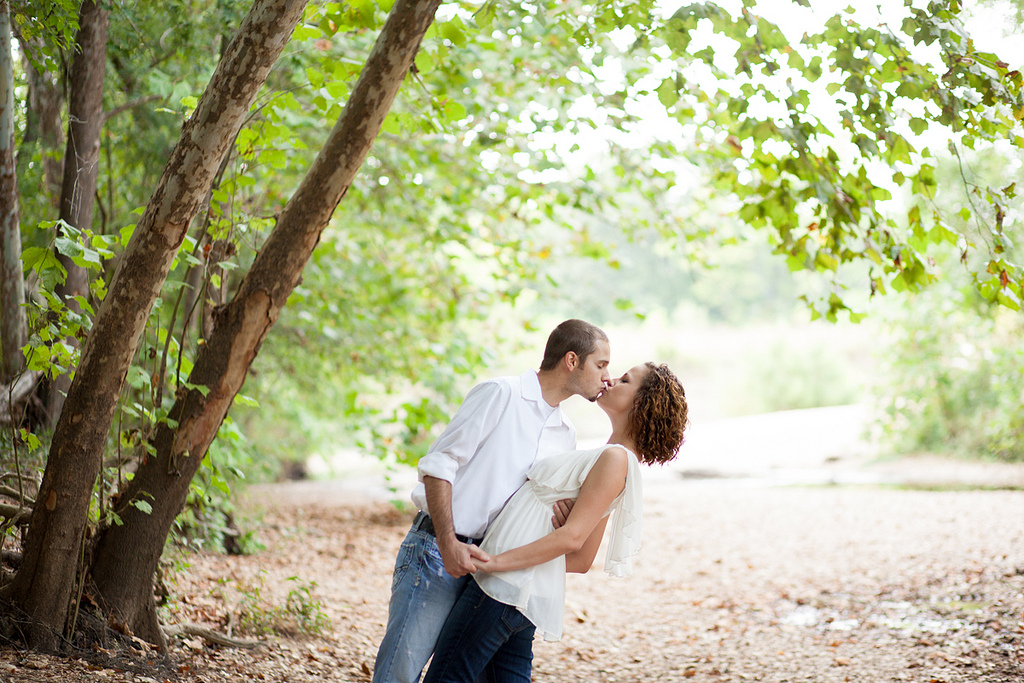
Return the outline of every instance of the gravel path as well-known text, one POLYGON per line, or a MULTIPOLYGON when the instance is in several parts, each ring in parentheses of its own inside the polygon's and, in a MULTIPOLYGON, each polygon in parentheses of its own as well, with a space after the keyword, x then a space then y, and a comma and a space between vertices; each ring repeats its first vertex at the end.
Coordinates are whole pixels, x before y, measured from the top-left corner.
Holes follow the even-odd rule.
POLYGON ((931 492, 866 488, 738 487, 684 484, 664 478, 647 484, 645 495, 645 543, 634 578, 616 581, 596 573, 570 579, 569 598, 580 618, 569 620, 565 642, 539 647, 538 680, 611 681, 692 680, 839 681, 1020 681, 1024 673, 1024 492, 931 492))
MULTIPOLYGON (((755 681, 1002 683, 1024 680, 1024 492, 1016 490, 927 491, 873 486, 768 486, 738 479, 685 480, 676 471, 651 471, 645 482, 644 546, 632 577, 615 580, 599 570, 569 577, 565 636, 558 643, 536 643, 535 682, 755 681)), ((264 681, 366 681, 383 630, 393 556, 411 515, 361 497, 324 501, 303 484, 276 488, 275 506, 266 518, 265 531, 273 547, 256 558, 197 557, 177 588, 191 595, 209 594, 181 611, 222 623, 241 598, 226 588, 262 584, 266 593, 289 588, 288 576, 312 581, 335 627, 325 638, 308 641, 276 640, 259 652, 211 651, 194 640, 196 680, 219 680, 225 668, 237 665, 264 681)))

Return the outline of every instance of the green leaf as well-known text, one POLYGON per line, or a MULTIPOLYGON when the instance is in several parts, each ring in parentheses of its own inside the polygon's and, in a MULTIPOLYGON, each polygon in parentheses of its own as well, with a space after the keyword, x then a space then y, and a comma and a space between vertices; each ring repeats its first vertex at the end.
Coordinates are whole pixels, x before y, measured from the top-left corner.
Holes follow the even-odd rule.
POLYGON ((221 477, 214 474, 210 479, 211 484, 222 493, 226 495, 230 495, 230 487, 226 481, 221 477))
POLYGON ((456 46, 462 46, 467 42, 464 30, 465 26, 459 18, 456 17, 440 26, 442 36, 456 46))
POLYGON ((679 99, 679 93, 674 76, 663 80, 657 91, 658 98, 662 105, 670 109, 679 99))
POLYGON ((135 227, 136 229, 136 224, 131 224, 124 227, 119 231, 120 239, 120 243, 122 247, 127 247, 134 233, 135 227))
POLYGON ((22 254, 23 267, 25 272, 33 271, 37 273, 44 288, 48 291, 53 291, 58 284, 63 284, 67 277, 67 272, 54 253, 49 249, 38 247, 29 247, 24 250, 22 254))
POLYGON ((40 447, 41 443, 38 437, 33 433, 23 428, 18 431, 20 437, 30 451, 34 451, 40 447))
POLYGON ((305 26, 301 24, 295 28, 292 35, 292 39, 296 41, 301 41, 318 38, 320 35, 320 31, 316 28, 305 26))
POLYGON ((467 112, 465 106, 459 102, 452 100, 447 100, 442 107, 442 111, 444 115, 445 120, 449 122, 455 122, 460 121, 466 118, 467 112))
POLYGON ((324 83, 324 76, 321 70, 315 67, 314 67, 307 67, 305 71, 306 76, 313 88, 320 88, 324 83))
POLYGON ((134 388, 139 389, 148 389, 151 385, 151 379, 149 373, 144 369, 133 364, 129 369, 125 379, 127 383, 134 388))
POLYGON ((139 510, 143 513, 147 515, 151 515, 153 511, 153 507, 148 501, 142 500, 131 500, 131 505, 139 510))
POLYGON ((346 83, 338 81, 329 81, 325 87, 327 94, 334 100, 339 100, 345 97, 349 90, 346 83))
POLYGON ((183 386, 189 390, 194 390, 199 392, 204 397, 208 395, 210 391, 210 386, 194 384, 187 382, 182 382, 182 386, 183 386))
POLYGON ((421 49, 416 55, 415 60, 416 69, 421 73, 428 73, 434 69, 435 65, 434 57, 426 51, 421 49))

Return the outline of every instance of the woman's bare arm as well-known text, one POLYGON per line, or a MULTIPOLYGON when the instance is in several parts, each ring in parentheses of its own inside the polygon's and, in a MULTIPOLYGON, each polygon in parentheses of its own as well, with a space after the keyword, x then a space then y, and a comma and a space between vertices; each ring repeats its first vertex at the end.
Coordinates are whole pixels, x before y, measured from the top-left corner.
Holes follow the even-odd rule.
MULTIPOLYGON (((491 557, 489 561, 474 560, 478 568, 487 572, 511 571, 541 564, 562 555, 582 550, 595 529, 605 516, 605 512, 618 495, 624 490, 629 454, 624 448, 612 447, 604 451, 588 474, 570 514, 564 525, 536 541, 491 557)), ((593 550, 596 555, 596 546, 593 550)))
POLYGON ((583 546, 578 551, 566 553, 566 571, 572 573, 587 573, 592 566, 600 546, 609 517, 606 515, 599 521, 583 546))

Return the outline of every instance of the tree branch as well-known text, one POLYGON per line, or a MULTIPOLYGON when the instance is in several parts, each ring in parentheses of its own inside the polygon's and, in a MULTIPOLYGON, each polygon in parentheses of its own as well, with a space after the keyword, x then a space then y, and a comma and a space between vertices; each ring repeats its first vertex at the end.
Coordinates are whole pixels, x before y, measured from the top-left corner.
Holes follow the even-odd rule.
POLYGON ((108 120, 128 110, 149 102, 162 99, 159 95, 148 95, 126 103, 111 110, 103 113, 103 119, 104 123, 108 120))
POLYGON ((31 394, 41 374, 37 371, 24 371, 8 385, 0 389, 0 425, 8 425, 12 424, 11 410, 13 406, 19 404, 31 394))
MULTIPOLYGON (((22 493, 17 490, 5 485, 0 485, 0 495, 6 496, 16 500, 22 497, 22 493)), ((24 502, 28 507, 34 506, 36 501, 28 495, 24 495, 24 502)))
POLYGON ((215 644, 223 646, 243 648, 254 648, 262 645, 261 641, 237 639, 194 623, 186 623, 162 627, 165 637, 169 638, 181 635, 198 636, 215 644))
POLYGON ((32 512, 32 508, 28 507, 22 507, 0 503, 0 518, 11 520, 15 524, 27 524, 31 518, 32 512))

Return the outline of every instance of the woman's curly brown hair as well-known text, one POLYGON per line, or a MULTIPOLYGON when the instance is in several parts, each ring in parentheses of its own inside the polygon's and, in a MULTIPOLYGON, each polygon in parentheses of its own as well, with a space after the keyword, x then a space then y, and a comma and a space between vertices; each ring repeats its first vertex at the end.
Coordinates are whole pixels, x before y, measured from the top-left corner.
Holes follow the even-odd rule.
POLYGON ((633 437, 639 459, 646 464, 663 464, 673 460, 684 440, 684 432, 688 424, 688 407, 683 386, 667 365, 648 362, 644 364, 647 370, 636 392, 629 420, 629 433, 633 437))

